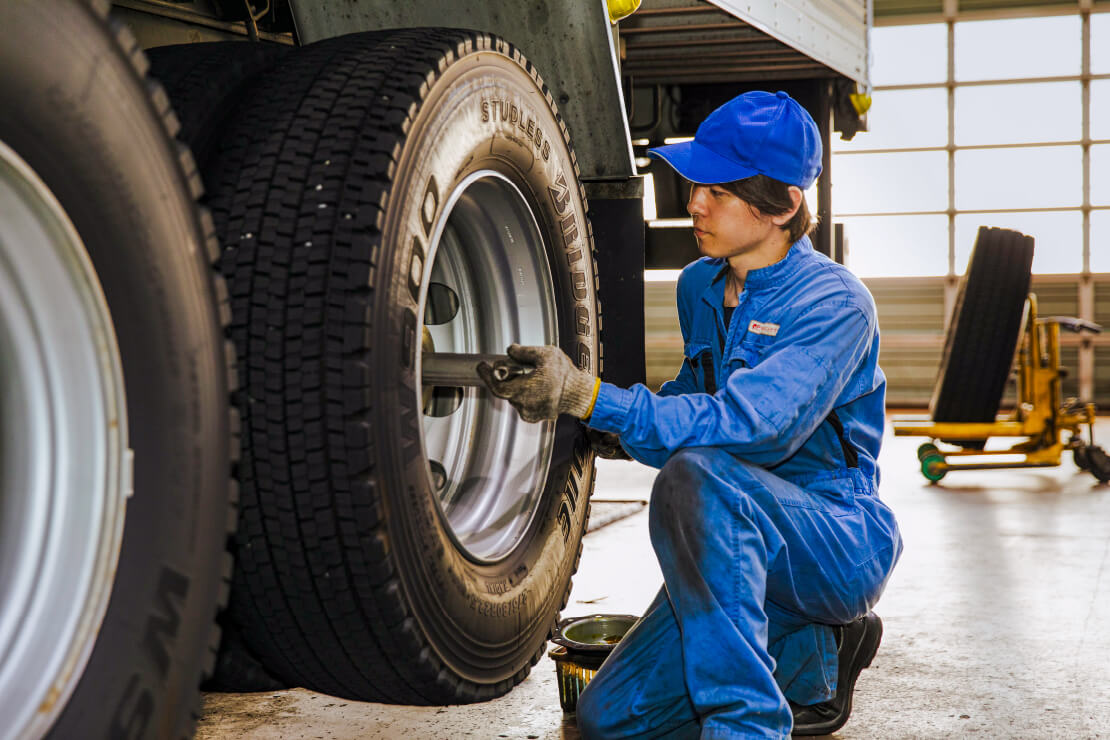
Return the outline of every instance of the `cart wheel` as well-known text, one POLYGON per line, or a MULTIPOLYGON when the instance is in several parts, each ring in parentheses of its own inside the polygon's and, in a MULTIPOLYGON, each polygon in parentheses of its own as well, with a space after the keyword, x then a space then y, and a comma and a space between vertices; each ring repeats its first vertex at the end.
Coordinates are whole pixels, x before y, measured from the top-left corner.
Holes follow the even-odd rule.
POLYGON ((947 474, 947 466, 943 456, 939 454, 928 454, 923 457, 921 461, 921 469, 923 476, 933 484, 939 481, 947 474))
POLYGON ((1086 448, 1086 454, 1088 465, 1087 469, 1091 472, 1092 475, 1102 483, 1106 483, 1110 482, 1110 456, 1100 446, 1090 446, 1086 448))
POLYGON ((1081 444, 1073 449, 1073 460, 1075 464, 1080 470, 1087 471, 1091 470, 1090 456, 1090 448, 1085 444, 1081 444))
POLYGON ((939 455, 939 449, 934 443, 923 443, 917 450, 917 454, 919 461, 924 461, 927 456, 934 455, 939 455))

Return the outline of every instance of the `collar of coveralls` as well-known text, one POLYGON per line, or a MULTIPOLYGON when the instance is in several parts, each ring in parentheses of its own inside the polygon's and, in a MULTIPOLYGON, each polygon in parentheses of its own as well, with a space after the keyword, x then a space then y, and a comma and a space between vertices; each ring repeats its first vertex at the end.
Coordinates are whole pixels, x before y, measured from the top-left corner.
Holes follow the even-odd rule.
MULTIPOLYGON (((804 236, 791 246, 784 258, 766 267, 748 271, 744 286, 747 290, 757 290, 776 286, 788 280, 800 267, 804 259, 808 254, 813 252, 812 244, 808 236, 804 236)), ((730 268, 726 258, 719 258, 719 262, 722 266, 713 280, 712 285, 724 278, 730 268)))

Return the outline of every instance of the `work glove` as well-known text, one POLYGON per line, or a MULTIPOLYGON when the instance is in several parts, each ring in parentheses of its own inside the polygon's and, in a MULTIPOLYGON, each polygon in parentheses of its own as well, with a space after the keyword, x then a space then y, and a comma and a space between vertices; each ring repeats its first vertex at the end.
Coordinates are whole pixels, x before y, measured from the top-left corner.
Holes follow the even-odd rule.
POLYGON ((583 420, 592 410, 598 381, 596 377, 575 367, 572 360, 558 346, 524 346, 513 344, 507 350, 508 357, 519 363, 536 367, 532 372, 498 381, 493 374, 493 367, 484 362, 477 365, 477 372, 495 396, 508 400, 525 422, 536 422, 557 418, 560 413, 567 413, 583 420))
POLYGON ((606 459, 619 460, 633 460, 620 444, 619 437, 616 433, 602 431, 597 429, 587 428, 586 433, 591 446, 598 456, 606 459))

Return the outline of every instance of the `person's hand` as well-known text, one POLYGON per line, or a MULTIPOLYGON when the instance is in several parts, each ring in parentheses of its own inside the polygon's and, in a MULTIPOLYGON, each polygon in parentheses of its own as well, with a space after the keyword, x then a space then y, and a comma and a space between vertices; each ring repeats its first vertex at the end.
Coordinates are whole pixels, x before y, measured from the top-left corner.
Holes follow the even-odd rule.
POLYGON ((623 460, 633 460, 620 444, 619 437, 616 433, 600 431, 596 429, 586 428, 587 438, 596 454, 604 459, 623 460))
POLYGON ((578 369, 570 358, 558 346, 524 346, 512 344, 506 352, 513 361, 536 367, 532 372, 498 381, 493 374, 493 369, 487 362, 477 365, 477 372, 494 395, 509 401, 526 422, 536 422, 556 418, 561 413, 571 414, 581 419, 590 411, 596 380, 595 376, 578 369))

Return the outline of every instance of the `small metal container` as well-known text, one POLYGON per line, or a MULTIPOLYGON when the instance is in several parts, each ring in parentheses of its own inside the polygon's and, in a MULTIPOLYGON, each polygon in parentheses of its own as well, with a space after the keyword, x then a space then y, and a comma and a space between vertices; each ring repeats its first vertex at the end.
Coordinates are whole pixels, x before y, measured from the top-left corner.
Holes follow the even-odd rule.
POLYGON ((548 653, 555 662, 559 687, 560 705, 565 712, 574 712, 580 695, 617 644, 640 618, 630 615, 593 615, 585 617, 574 617, 562 620, 551 640, 558 645, 548 653))

